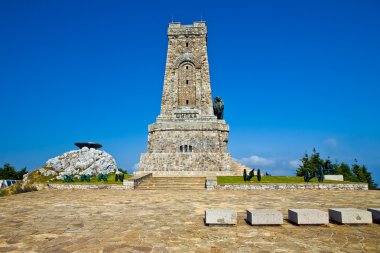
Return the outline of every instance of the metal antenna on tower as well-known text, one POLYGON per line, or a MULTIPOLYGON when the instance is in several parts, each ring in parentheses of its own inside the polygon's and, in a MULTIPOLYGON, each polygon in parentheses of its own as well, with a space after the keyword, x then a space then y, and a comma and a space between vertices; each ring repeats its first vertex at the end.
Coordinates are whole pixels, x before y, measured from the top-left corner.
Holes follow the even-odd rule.
POLYGON ((201 22, 203 22, 203 15, 201 13, 201 22))
POLYGON ((174 21, 174 19, 172 14, 172 24, 174 21))

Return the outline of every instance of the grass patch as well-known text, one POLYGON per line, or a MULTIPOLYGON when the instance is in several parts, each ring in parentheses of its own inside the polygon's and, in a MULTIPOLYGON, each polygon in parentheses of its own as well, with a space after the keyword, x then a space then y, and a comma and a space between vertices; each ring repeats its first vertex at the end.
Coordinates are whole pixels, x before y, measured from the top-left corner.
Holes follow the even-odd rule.
POLYGON ((23 182, 18 182, 8 187, 2 188, 0 190, 0 197, 13 195, 26 192, 37 191, 37 188, 29 184, 24 185, 23 182))
MULTIPOLYGON (((39 184, 44 183, 46 183, 56 177, 57 176, 45 176, 41 174, 38 170, 42 168, 40 168, 28 173, 28 182, 32 184, 35 183, 39 184)), ((42 169, 51 170, 48 168, 44 168, 42 169)))
MULTIPOLYGON (((218 176, 217 179, 217 183, 220 184, 247 184, 268 183, 305 183, 303 177, 287 176, 262 176, 261 178, 261 182, 258 182, 257 177, 252 178, 251 181, 244 181, 243 177, 241 176, 218 176)), ((344 181, 340 181, 324 180, 323 183, 330 184, 348 183, 352 183, 354 182, 344 181)), ((317 179, 315 178, 314 178, 310 180, 310 183, 319 183, 317 179)))

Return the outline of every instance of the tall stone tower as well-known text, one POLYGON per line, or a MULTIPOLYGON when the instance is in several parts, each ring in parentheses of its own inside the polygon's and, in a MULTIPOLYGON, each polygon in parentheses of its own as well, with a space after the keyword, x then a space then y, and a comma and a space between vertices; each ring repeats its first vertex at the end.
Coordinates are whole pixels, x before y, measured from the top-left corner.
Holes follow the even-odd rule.
POLYGON ((139 167, 139 172, 151 172, 155 175, 180 176, 203 175, 231 175, 231 157, 227 150, 229 127, 224 120, 218 120, 213 113, 213 109, 207 49, 207 30, 205 22, 194 22, 193 25, 182 25, 178 23, 170 23, 168 30, 168 47, 160 116, 157 117, 157 122, 148 126, 149 131, 147 153, 141 155, 139 167))

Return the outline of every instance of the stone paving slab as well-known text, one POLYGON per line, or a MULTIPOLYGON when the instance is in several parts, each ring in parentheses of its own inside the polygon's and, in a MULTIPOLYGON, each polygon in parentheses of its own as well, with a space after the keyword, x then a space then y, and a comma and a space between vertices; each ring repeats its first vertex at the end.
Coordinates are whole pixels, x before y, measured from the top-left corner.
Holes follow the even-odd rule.
POLYGON ((355 208, 330 208, 328 211, 330 220, 342 224, 368 224, 372 223, 372 213, 368 211, 355 208))
POLYGON ((326 211, 337 206, 363 209, 380 206, 380 191, 320 191, 316 190, 288 191, 261 191, 257 194, 250 191, 131 191, 109 190, 44 190, 0 198, 0 219, 1 223, 0 238, 0 252, 145 252, 273 252, 380 252, 380 224, 373 224, 362 226, 350 226, 331 224, 320 226, 296 226, 286 221, 280 226, 250 226, 245 222, 247 208, 255 209, 260 208, 280 210, 286 220, 288 208, 308 208, 326 211), (237 211, 237 225, 228 227, 204 226, 204 210, 208 208, 227 208, 237 211))
POLYGON ((368 208, 368 212, 369 210, 372 214, 372 219, 374 223, 380 223, 380 208, 368 208))
POLYGON ((327 212, 315 209, 289 209, 288 212, 288 219, 292 222, 298 225, 310 225, 327 224, 329 223, 329 219, 328 214, 327 212))
POLYGON ((236 225, 237 223, 237 214, 235 210, 231 209, 206 209, 205 212, 205 223, 208 225, 236 225))
POLYGON ((247 222, 252 225, 279 225, 283 224, 283 216, 281 212, 273 209, 250 209, 252 210, 247 210, 247 222))

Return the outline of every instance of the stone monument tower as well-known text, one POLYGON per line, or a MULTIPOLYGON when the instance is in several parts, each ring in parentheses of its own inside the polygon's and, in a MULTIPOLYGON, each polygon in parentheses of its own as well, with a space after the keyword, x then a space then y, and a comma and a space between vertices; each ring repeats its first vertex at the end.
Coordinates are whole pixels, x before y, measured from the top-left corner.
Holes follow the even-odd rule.
POLYGON ((157 117, 156 123, 149 125, 147 153, 141 155, 139 166, 139 172, 151 172, 155 175, 180 176, 231 175, 231 157, 227 150, 229 127, 225 121, 214 116, 212 99, 207 51, 207 30, 205 22, 195 22, 191 25, 182 25, 178 23, 170 23, 168 30, 168 47, 160 116, 157 117))

